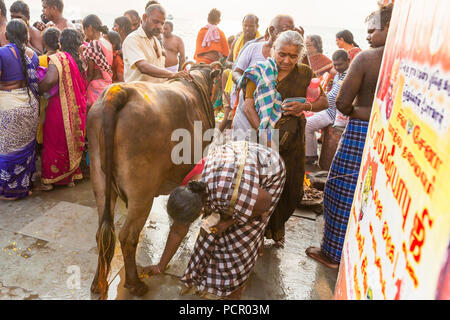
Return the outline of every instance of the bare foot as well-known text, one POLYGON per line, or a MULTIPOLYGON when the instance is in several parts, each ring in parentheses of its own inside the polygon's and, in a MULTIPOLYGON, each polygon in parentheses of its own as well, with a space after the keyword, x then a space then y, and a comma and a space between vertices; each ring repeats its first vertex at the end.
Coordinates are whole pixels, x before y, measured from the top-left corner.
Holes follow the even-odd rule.
POLYGON ((283 237, 283 238, 277 241, 275 241, 274 246, 277 248, 283 249, 285 246, 285 237, 283 237))
POLYGON ((17 198, 9 198, 1 196, 0 195, 0 200, 9 201, 15 201, 19 199, 17 198))
POLYGON ((263 257, 264 253, 264 245, 263 245, 259 248, 258 253, 259 257, 263 257))
POLYGON ((311 258, 319 262, 332 269, 337 269, 339 268, 339 264, 335 263, 322 252, 320 248, 311 247, 306 250, 306 254, 311 258))
POLYGON ((75 187, 75 183, 73 182, 70 183, 66 186, 69 188, 74 188, 75 187))
POLYGON ((53 185, 49 184, 51 185, 44 184, 40 184, 39 186, 33 188, 33 190, 38 192, 41 191, 46 191, 44 192, 52 191, 54 189, 53 185))

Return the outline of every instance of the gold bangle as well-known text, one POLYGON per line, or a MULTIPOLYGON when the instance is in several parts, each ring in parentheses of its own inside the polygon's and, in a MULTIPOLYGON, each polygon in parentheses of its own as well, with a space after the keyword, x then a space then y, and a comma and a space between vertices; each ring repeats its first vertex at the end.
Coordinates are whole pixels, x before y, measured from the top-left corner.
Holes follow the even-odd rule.
POLYGON ((313 107, 312 103, 308 103, 310 104, 310 112, 312 112, 313 108, 313 107))

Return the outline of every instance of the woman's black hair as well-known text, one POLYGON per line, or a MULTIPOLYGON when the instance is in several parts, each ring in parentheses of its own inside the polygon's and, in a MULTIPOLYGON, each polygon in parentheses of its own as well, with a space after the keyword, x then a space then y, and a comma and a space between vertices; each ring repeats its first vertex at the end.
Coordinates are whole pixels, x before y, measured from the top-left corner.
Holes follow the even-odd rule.
POLYGON ((87 27, 92 26, 94 30, 98 31, 104 34, 107 34, 109 30, 107 26, 103 25, 101 19, 96 15, 92 14, 85 17, 82 22, 84 28, 89 28, 87 27))
POLYGON ((317 52, 322 54, 323 52, 323 45, 322 38, 318 35, 310 35, 308 37, 315 48, 316 48, 317 52))
POLYGON ((126 16, 123 16, 116 18, 114 22, 115 23, 121 28, 127 37, 132 31, 132 24, 131 20, 127 17, 126 16))
POLYGON ((190 224, 198 218, 203 207, 206 194, 206 184, 202 182, 190 182, 187 187, 179 187, 172 192, 167 203, 167 210, 170 217, 175 221, 182 224, 190 224))
POLYGON ((9 42, 13 44, 18 48, 24 76, 27 83, 27 88, 29 97, 30 97, 29 90, 29 86, 30 86, 28 78, 27 62, 26 57, 26 51, 28 40, 28 28, 24 21, 20 19, 13 19, 9 21, 6 27, 6 36, 9 42))
POLYGON ((46 46, 55 51, 59 49, 60 47, 59 39, 61 35, 61 31, 57 28, 56 27, 52 27, 50 28, 49 28, 44 32, 43 39, 46 46))
POLYGON ((344 41, 345 42, 352 45, 356 47, 359 47, 354 40, 354 37, 352 33, 348 30, 344 30, 339 32, 336 34, 336 39, 343 39, 344 41))
POLYGON ((112 44, 113 48, 114 51, 121 50, 121 39, 120 34, 114 31, 110 31, 109 33, 108 31, 107 37, 110 43, 112 44))
POLYGON ((79 49, 82 44, 82 38, 80 33, 76 29, 70 28, 62 30, 60 38, 61 50, 70 54, 75 61, 82 76, 85 77, 85 69, 80 56, 79 49))

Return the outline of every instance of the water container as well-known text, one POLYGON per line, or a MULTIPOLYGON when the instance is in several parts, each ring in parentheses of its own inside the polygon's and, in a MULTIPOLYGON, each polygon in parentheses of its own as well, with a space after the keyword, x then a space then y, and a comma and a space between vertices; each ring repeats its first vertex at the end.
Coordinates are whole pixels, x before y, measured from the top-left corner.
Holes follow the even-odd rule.
POLYGON ((321 92, 320 87, 320 80, 317 78, 313 78, 308 88, 307 89, 307 101, 310 103, 312 103, 318 100, 320 96, 321 92))

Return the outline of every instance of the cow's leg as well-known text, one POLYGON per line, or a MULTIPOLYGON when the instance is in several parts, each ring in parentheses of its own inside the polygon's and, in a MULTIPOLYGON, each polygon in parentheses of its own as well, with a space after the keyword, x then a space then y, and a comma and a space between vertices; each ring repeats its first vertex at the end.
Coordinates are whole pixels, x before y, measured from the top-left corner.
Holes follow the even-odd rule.
POLYGON ((146 294, 148 290, 148 288, 143 282, 139 280, 136 263, 136 251, 140 234, 147 220, 153 204, 153 195, 149 201, 137 201, 130 201, 129 203, 128 216, 126 221, 120 232, 119 238, 124 259, 126 277, 124 287, 128 289, 130 293, 136 296, 142 296, 146 294))

